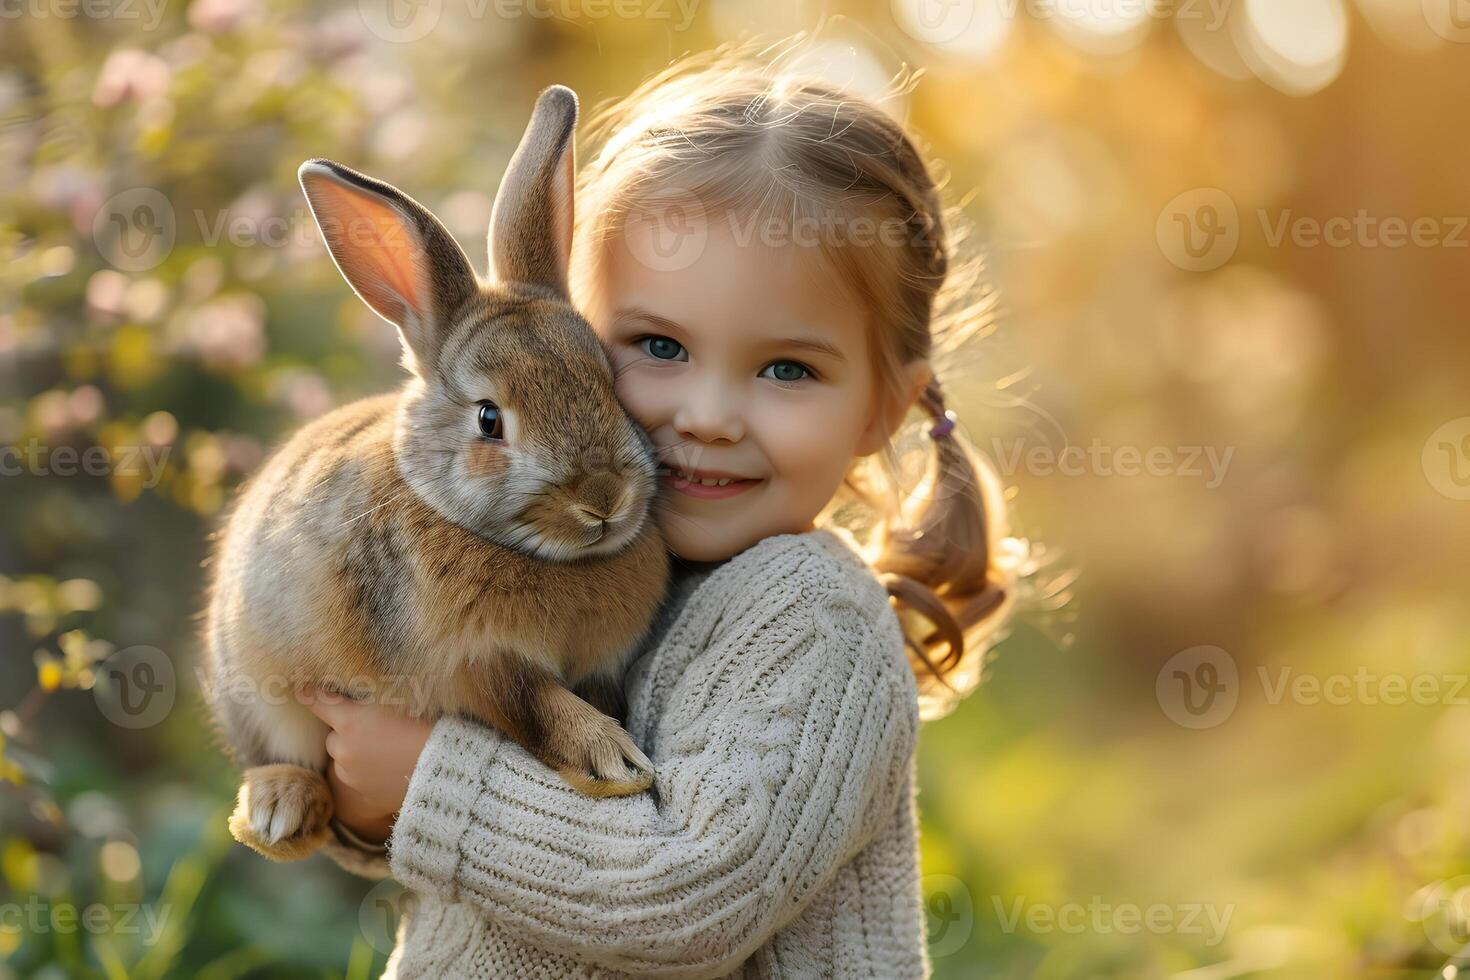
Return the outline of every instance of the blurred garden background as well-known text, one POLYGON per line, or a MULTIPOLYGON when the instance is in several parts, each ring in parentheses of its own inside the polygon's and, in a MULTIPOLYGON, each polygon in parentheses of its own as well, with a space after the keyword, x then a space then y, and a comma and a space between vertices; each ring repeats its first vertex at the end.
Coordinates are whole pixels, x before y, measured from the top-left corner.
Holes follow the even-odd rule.
POLYGON ((1470 328, 1470 5, 1461 0, 805 0, 361 0, 0 0, 0 879, 0 977, 376 977, 391 946, 398 892, 350 877, 324 860, 274 867, 230 842, 223 822, 236 784, 201 711, 194 665, 206 540, 233 488, 294 425, 399 380, 396 336, 348 291, 320 243, 294 176, 303 159, 326 155, 398 184, 441 214, 483 270, 483 237, 498 180, 542 86, 570 84, 590 110, 682 55, 740 37, 814 32, 803 65, 862 92, 880 92, 904 64, 924 72, 908 94, 885 103, 945 166, 948 198, 973 220, 998 298, 998 329, 944 368, 965 430, 992 455, 1014 494, 1020 526, 1077 574, 1064 603, 1039 601, 1019 620, 977 693, 921 734, 922 848, 936 978, 1452 978, 1470 963, 1470 328))

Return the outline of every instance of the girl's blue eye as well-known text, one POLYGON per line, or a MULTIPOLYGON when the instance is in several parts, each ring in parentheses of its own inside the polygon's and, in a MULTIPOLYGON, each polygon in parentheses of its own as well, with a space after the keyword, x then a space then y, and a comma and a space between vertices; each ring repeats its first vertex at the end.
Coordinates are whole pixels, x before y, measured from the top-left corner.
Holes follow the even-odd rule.
POLYGON ((644 338, 641 342, 650 355, 658 359, 671 360, 676 359, 683 350, 682 345, 668 337, 658 336, 644 338))
POLYGON ((810 370, 798 362, 786 360, 771 363, 766 370, 773 371, 772 379, 787 383, 793 383, 801 380, 805 377, 811 375, 810 370))
POLYGON ((477 419, 480 431, 487 438, 500 440, 504 438, 503 420, 499 408, 491 402, 481 402, 477 414, 477 419))

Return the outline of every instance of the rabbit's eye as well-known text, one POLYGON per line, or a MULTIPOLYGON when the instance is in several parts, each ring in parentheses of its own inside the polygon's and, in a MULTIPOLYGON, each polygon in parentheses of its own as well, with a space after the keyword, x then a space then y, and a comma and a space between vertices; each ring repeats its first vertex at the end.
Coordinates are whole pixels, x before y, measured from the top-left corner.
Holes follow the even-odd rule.
POLYGON ((481 402, 477 414, 478 424, 481 432, 485 437, 498 440, 504 438, 503 423, 500 410, 497 406, 489 402, 481 402))

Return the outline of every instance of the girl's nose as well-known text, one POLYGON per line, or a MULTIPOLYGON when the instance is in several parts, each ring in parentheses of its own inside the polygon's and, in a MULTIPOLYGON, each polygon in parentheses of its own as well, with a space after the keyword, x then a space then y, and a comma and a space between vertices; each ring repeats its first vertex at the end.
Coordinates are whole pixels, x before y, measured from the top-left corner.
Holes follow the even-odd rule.
POLYGON ((701 380, 687 387, 686 394, 674 416, 673 424, 681 438, 705 442, 737 442, 744 436, 744 423, 741 399, 717 382, 701 380))

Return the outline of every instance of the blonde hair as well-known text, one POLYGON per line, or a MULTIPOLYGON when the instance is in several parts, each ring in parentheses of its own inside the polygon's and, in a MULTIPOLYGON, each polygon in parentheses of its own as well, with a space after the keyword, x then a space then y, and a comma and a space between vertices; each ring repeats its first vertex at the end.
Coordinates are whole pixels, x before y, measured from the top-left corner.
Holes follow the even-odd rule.
MULTIPOLYGON (((603 104, 590 117, 589 144, 599 149, 578 175, 572 290, 579 303, 591 303, 603 248, 636 213, 676 201, 709 213, 741 213, 794 222, 844 221, 846 235, 819 235, 822 257, 871 313, 869 342, 880 391, 911 398, 904 367, 933 357, 993 328, 993 295, 984 284, 978 258, 960 261, 951 228, 964 226, 958 208, 946 215, 935 180, 903 128, 873 103, 788 66, 803 45, 801 37, 768 49, 733 44, 675 62, 620 100, 603 104), (863 228, 876 247, 848 247, 863 228)), ((943 715, 978 682, 987 653, 999 637, 1013 605, 1013 573, 1003 559, 1006 525, 1004 493, 994 470, 954 425, 936 372, 917 400, 936 428, 926 474, 912 490, 903 490, 898 453, 891 442, 869 461, 856 460, 838 496, 818 520, 837 526, 856 509, 868 517, 860 548, 899 612, 925 718, 943 715)), ((856 542, 860 517, 846 528, 856 542)), ((918 78, 897 81, 901 92, 918 78)))

